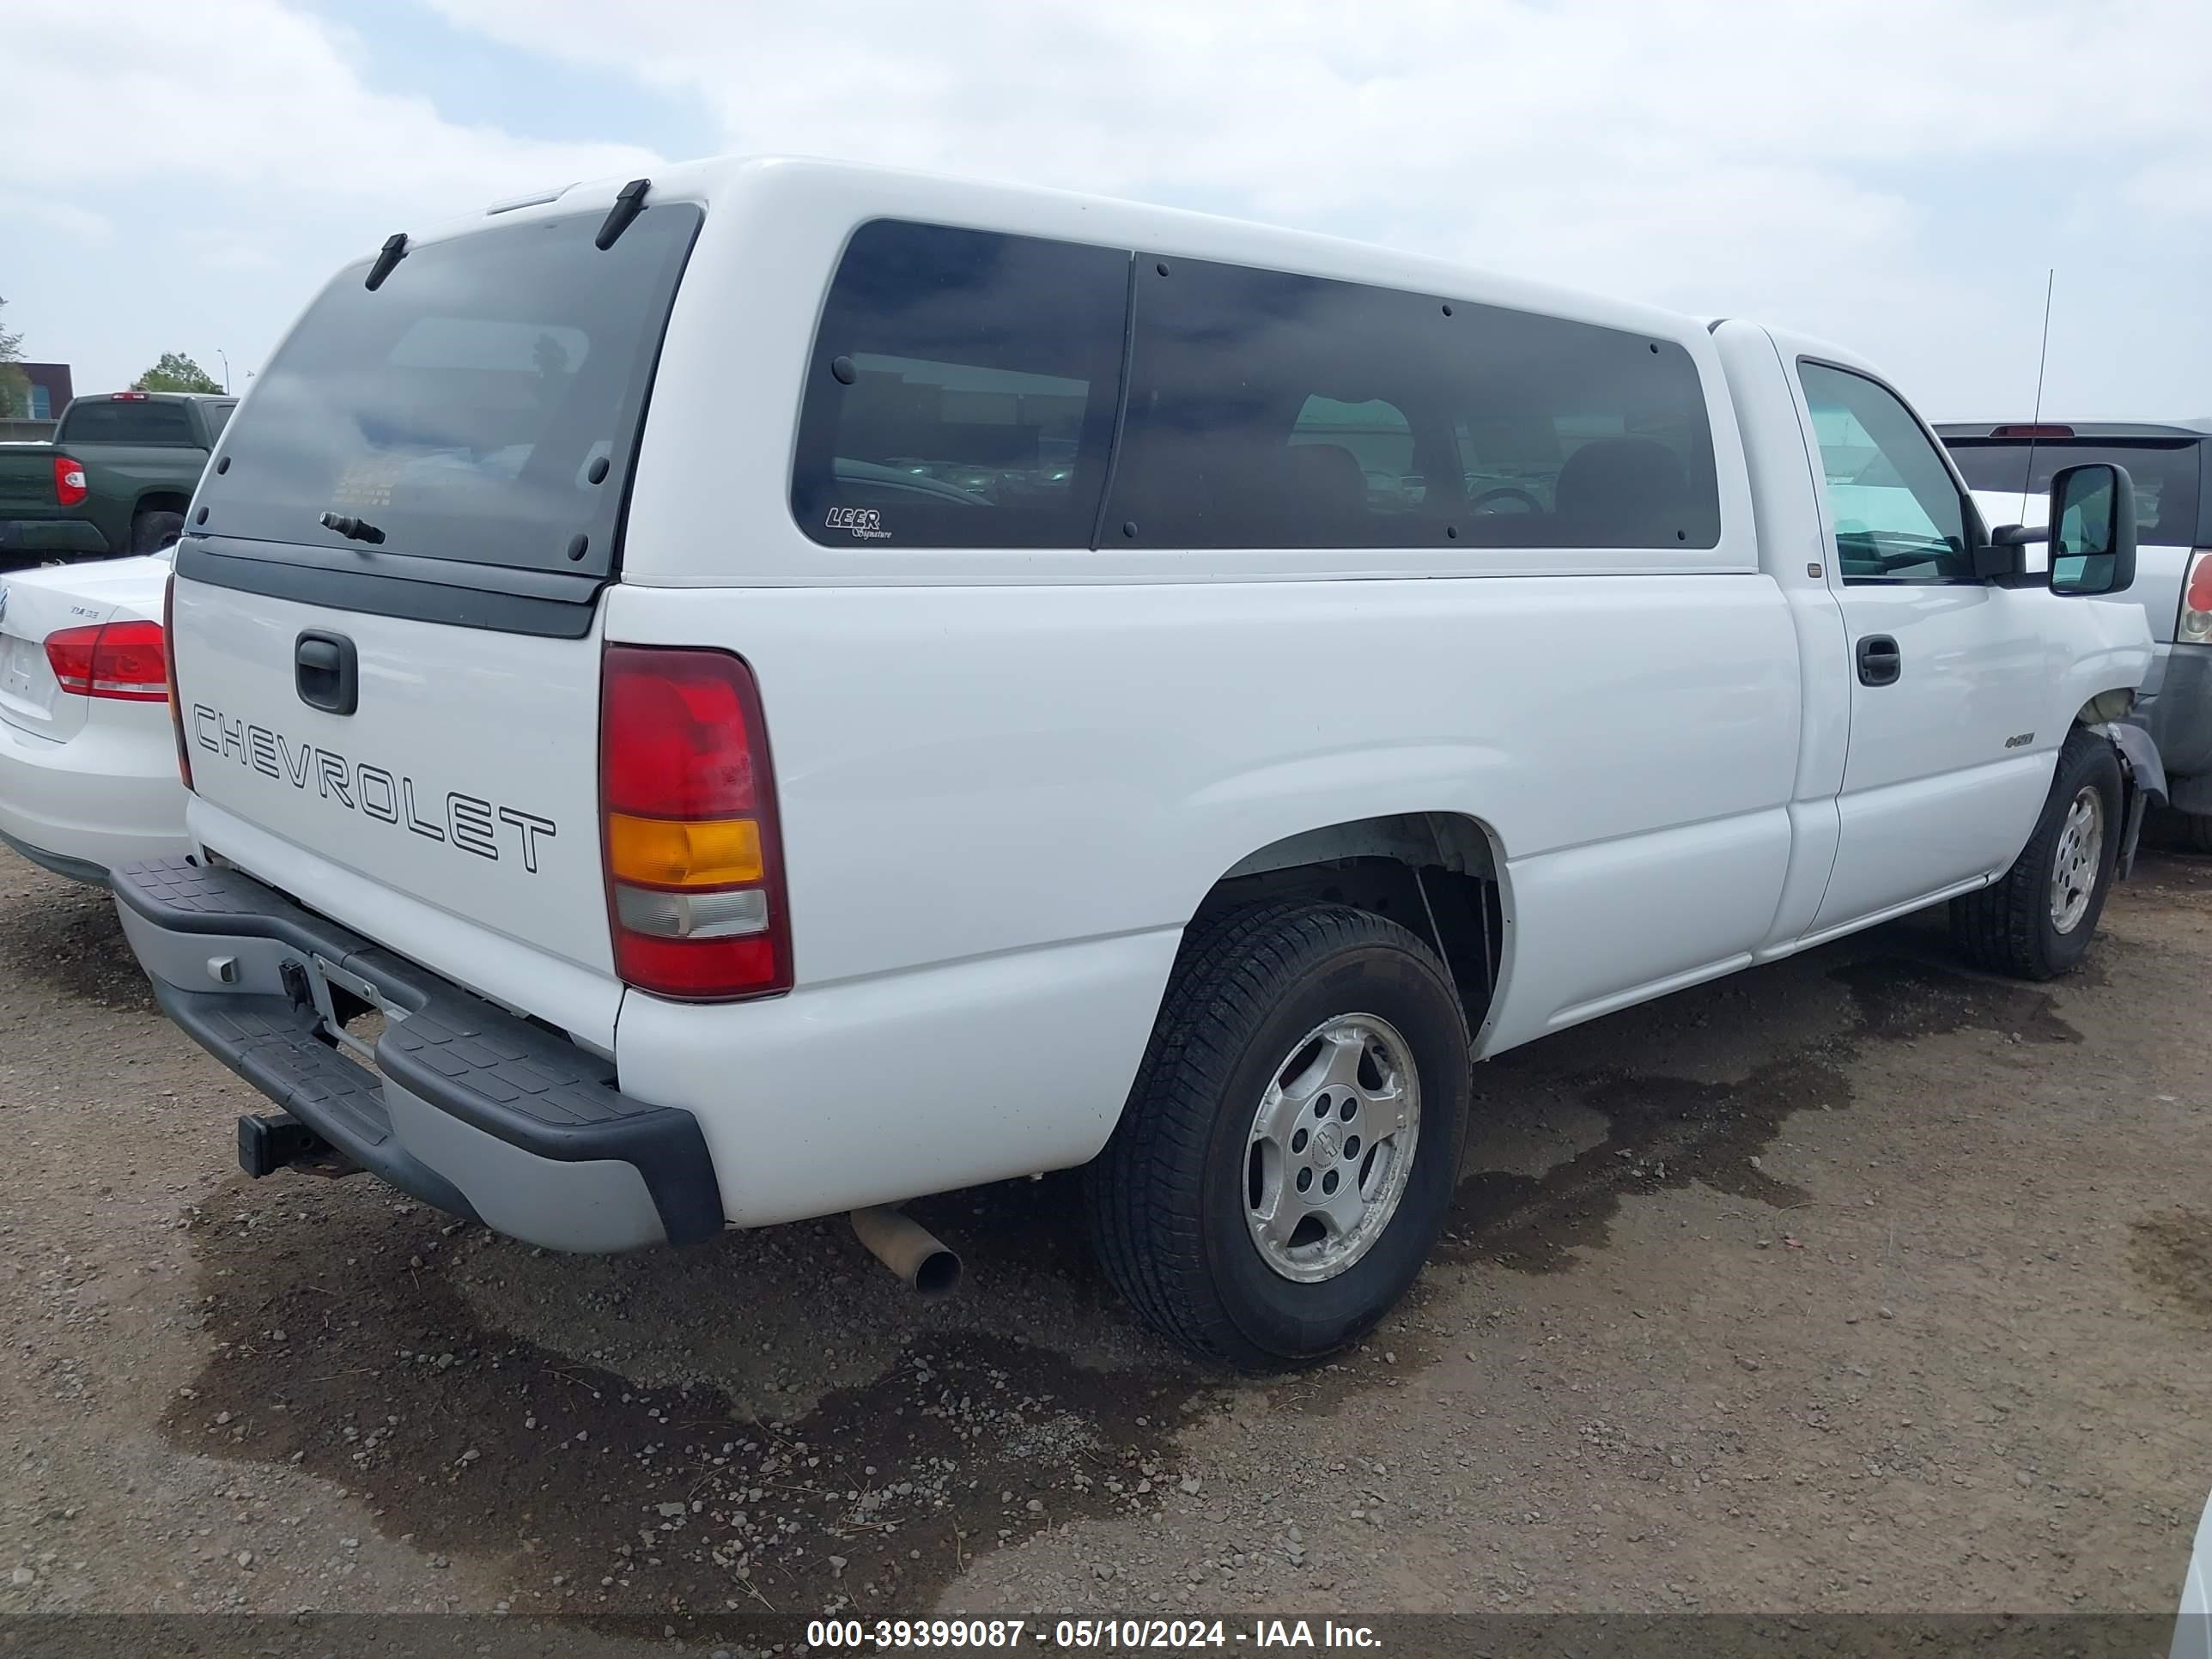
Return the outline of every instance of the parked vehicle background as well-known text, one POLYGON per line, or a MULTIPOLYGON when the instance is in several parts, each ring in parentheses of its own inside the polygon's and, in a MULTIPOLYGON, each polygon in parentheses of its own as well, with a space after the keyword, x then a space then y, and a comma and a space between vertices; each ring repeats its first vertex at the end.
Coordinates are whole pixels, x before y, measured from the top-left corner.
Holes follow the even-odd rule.
POLYGON ((2212 851, 2212 420, 2165 423, 1942 423, 1936 428, 1992 523, 2021 519, 2040 526, 2051 477, 2058 469, 2086 462, 2111 462, 2128 468, 2133 484, 2138 526, 2137 575, 2132 587, 2110 602, 2142 606, 2155 642, 2155 658, 2141 689, 2140 715, 2158 744, 2185 837, 2194 850, 2212 851))
POLYGON ((16 572, 0 578, 0 839, 43 866, 81 880, 101 882, 116 863, 179 855, 190 847, 184 830, 185 793, 178 774, 167 696, 162 609, 172 553, 16 572))
POLYGON ((70 404, 51 442, 0 444, 0 569, 64 560, 155 552, 173 544, 183 528, 185 510, 210 451, 237 401, 225 394, 123 392, 76 398, 70 404))

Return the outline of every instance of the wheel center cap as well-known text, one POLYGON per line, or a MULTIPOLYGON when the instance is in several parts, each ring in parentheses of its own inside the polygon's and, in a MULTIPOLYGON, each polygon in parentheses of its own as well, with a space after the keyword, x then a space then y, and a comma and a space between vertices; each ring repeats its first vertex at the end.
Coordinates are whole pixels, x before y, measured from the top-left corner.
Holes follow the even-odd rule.
POLYGON ((1342 1133, 1336 1124, 1330 1123, 1321 1126, 1315 1133, 1314 1141, 1316 1162, 1333 1163, 1340 1158, 1342 1149, 1342 1133))

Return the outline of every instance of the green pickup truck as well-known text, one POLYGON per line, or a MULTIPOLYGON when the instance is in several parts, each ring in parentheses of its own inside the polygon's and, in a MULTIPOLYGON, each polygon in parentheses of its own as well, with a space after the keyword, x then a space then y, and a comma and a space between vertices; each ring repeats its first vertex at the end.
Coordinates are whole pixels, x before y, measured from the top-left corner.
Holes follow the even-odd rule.
POLYGON ((158 551, 179 539, 189 501, 208 457, 237 400, 227 395, 125 392, 74 398, 67 407, 52 442, 0 444, 0 570, 84 558, 158 551))

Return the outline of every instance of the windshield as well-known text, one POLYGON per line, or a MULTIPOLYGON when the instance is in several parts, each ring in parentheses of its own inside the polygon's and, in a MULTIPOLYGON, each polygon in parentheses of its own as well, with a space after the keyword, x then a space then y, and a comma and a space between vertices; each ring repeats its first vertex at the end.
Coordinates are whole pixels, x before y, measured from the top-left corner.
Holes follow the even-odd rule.
POLYGON ((205 481, 206 533, 345 549, 368 541, 381 553, 597 575, 611 571, 615 534, 644 404, 677 282, 702 216, 696 205, 651 206, 606 250, 593 246, 602 211, 495 226, 408 252, 374 292, 366 288, 367 262, 341 272, 293 331, 222 436, 225 470, 205 481), (326 512, 375 532, 349 539, 319 523, 326 512))
POLYGON ((1950 439, 1947 443, 1969 488, 1978 491, 2037 496, 2047 495, 2054 473, 2062 468, 2087 463, 2109 463, 2127 468, 2134 488, 2139 544, 2190 547, 2197 541, 2202 446, 2193 440, 2120 444, 2077 441, 2038 441, 2033 447, 2033 471, 2029 471, 2030 447, 2026 441, 1950 439))

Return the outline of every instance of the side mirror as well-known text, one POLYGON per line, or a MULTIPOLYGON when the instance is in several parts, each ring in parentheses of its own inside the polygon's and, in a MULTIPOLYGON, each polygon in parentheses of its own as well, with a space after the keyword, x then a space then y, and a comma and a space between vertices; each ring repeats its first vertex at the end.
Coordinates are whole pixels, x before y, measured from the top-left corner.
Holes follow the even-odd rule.
POLYGON ((2062 469, 2053 477, 2050 501, 2051 592, 2066 596, 2095 596, 2126 592, 2134 581, 2136 562, 2136 526, 2132 481, 2125 467, 2093 462, 2062 469))
POLYGON ((2132 586, 2136 567, 2136 531, 2132 481, 2125 468, 2108 464, 2083 464, 2057 471, 2051 487, 2047 528, 2008 525, 1991 531, 1987 544, 1974 549, 1976 577, 2011 586, 2048 584, 2053 592, 2064 596, 2093 597, 2124 592, 2132 586), (2047 568, 2030 571, 2026 565, 2026 547, 2041 540, 2052 544, 2047 568))

